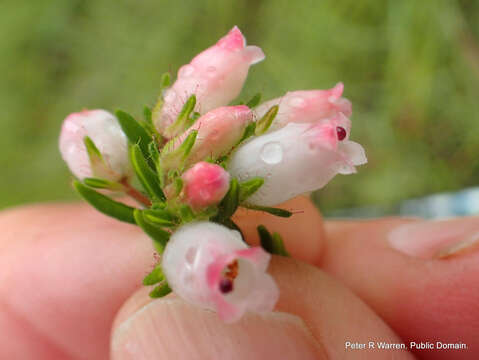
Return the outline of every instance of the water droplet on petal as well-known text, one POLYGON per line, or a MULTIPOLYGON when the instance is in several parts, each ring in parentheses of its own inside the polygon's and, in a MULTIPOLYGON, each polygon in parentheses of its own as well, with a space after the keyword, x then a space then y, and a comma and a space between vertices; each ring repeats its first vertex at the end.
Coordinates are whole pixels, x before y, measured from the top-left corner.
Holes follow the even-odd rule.
POLYGON ((178 74, 180 78, 181 77, 186 77, 191 76, 194 72, 194 67, 191 65, 185 65, 181 67, 178 74))
POLYGON ((297 108, 302 107, 305 105, 305 100, 303 98, 299 97, 293 97, 293 98, 289 100, 289 105, 290 105, 297 108))
POLYGON ((277 164, 281 162, 283 158, 283 150, 281 144, 278 142, 270 142, 265 144, 262 148, 260 152, 260 157, 261 159, 264 163, 272 165, 277 164))

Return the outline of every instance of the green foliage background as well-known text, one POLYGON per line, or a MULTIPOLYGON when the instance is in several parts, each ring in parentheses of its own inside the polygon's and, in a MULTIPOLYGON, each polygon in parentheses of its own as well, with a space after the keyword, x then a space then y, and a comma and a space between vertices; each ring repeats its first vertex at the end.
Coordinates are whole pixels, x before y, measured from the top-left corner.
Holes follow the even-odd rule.
POLYGON ((198 52, 212 44, 236 24, 243 30, 250 44, 261 45, 267 56, 266 61, 252 68, 242 96, 246 98, 261 90, 266 98, 279 96, 288 90, 329 87, 342 80, 346 87, 345 95, 353 101, 353 138, 363 144, 370 160, 356 176, 337 176, 316 198, 325 211, 341 207, 377 204, 386 205, 408 197, 476 185, 479 179, 479 2, 446 0, 425 1, 409 0, 314 0, 308 1, 270 0, 261 1, 193 0, 189 1, 103 0, 48 0, 24 1, 3 0, 0 15, 0 110, 0 208, 22 203, 77 198, 71 187, 70 174, 58 155, 57 138, 62 120, 68 113, 86 108, 122 109, 140 116, 144 104, 152 105, 156 99, 160 74, 166 70, 174 72, 198 52))

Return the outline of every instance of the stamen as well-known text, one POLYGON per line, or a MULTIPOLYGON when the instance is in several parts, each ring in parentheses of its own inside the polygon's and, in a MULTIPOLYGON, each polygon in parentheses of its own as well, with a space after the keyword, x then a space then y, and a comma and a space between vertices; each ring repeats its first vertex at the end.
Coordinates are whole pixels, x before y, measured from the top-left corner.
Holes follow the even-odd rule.
POLYGON ((225 273, 225 277, 229 279, 234 280, 238 275, 238 262, 239 261, 235 260, 227 266, 228 271, 225 273))

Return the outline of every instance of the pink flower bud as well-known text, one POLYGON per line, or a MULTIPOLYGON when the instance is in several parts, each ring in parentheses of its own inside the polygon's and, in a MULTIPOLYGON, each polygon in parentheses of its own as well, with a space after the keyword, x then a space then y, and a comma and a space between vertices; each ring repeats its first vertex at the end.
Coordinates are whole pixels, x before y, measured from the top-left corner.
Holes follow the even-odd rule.
POLYGON ((365 164, 367 160, 362 145, 349 141, 350 121, 341 113, 330 119, 325 119, 316 123, 291 123, 280 129, 255 138, 238 148, 233 155, 228 166, 229 173, 243 182, 254 177, 261 177, 265 181, 262 187, 247 200, 251 204, 257 205, 270 206, 276 205, 303 193, 314 191, 323 187, 337 174, 350 174, 356 172, 355 166, 365 164))
POLYGON ((253 113, 247 106, 243 105, 234 106, 221 107, 211 111, 200 117, 186 133, 174 140, 177 146, 189 135, 192 130, 197 130, 198 132, 195 143, 188 158, 188 163, 192 164, 210 157, 214 159, 226 154, 240 141, 244 133, 245 129, 253 120, 253 113))
POLYGON ((116 181, 131 174, 130 164, 128 159, 127 140, 115 116, 104 110, 83 110, 85 111, 71 114, 64 120, 59 140, 60 151, 64 160, 67 164, 73 174, 80 179, 96 176, 112 181, 116 181), (86 136, 90 137, 102 155, 103 160, 103 164, 91 164, 87 152, 84 142, 86 136))
POLYGON ((167 245, 162 257, 162 267, 170 286, 175 293, 187 301, 197 305, 217 311, 222 320, 226 322, 232 322, 238 320, 246 311, 261 312, 272 311, 280 293, 274 281, 266 272, 270 258, 269 254, 259 247, 249 248, 243 241, 239 232, 227 228, 219 224, 207 222, 195 222, 183 226, 174 233, 167 245))
POLYGON ((250 66, 264 59, 264 54, 260 48, 255 46, 246 46, 246 41, 240 30, 235 26, 228 34, 219 40, 216 44, 197 55, 190 63, 180 68, 178 72, 178 77, 174 84, 164 93, 164 102, 158 116, 155 116, 154 121, 157 128, 162 132, 175 121, 183 105, 190 95, 195 94, 197 99, 195 110, 203 114, 215 108, 226 105, 239 95, 248 72, 250 66))
POLYGON ((183 183, 183 199, 194 209, 199 209, 214 205, 220 202, 226 194, 229 188, 229 182, 230 178, 228 172, 222 167, 218 165, 206 162, 200 162, 196 164, 182 175, 183 183))
POLYGON ((255 108, 254 111, 258 119, 262 117, 273 105, 279 105, 279 110, 269 130, 270 131, 278 130, 289 123, 313 123, 319 120, 332 117, 341 112, 348 117, 352 114, 352 106, 349 100, 341 97, 345 86, 340 82, 336 86, 328 90, 312 90, 288 92, 282 97, 268 101, 255 108))

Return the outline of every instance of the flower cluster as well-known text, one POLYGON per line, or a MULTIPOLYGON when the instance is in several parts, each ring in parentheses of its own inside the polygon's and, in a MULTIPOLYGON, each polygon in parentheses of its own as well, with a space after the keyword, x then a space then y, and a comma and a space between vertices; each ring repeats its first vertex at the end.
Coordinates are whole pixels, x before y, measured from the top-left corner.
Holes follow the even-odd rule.
POLYGON ((340 83, 328 90, 293 91, 261 104, 259 94, 245 104, 228 105, 239 95, 250 67, 266 58, 258 46, 248 46, 240 30, 235 26, 228 34, 179 69, 176 81, 171 85, 169 75, 162 77, 160 98, 153 108, 145 108, 145 119, 138 121, 124 111, 117 111, 116 116, 104 110, 87 110, 69 115, 64 121, 59 143, 62 156, 76 178, 74 186, 89 203, 105 214, 139 226, 150 236, 161 260, 144 280, 144 285, 155 285, 150 295, 156 298, 173 291, 186 300, 203 307, 215 310, 224 321, 236 321, 247 311, 264 312, 273 310, 279 293, 273 278, 266 273, 271 254, 288 255, 279 234, 271 234, 262 225, 258 228, 262 247, 249 247, 231 218, 238 207, 251 208, 284 217, 292 216, 289 211, 272 207, 298 195, 321 189, 337 174, 350 174, 367 161, 362 145, 349 140, 351 128, 351 103, 342 96, 344 85, 340 83), (133 207, 113 199, 113 193, 123 193, 137 200, 139 206, 133 207))

